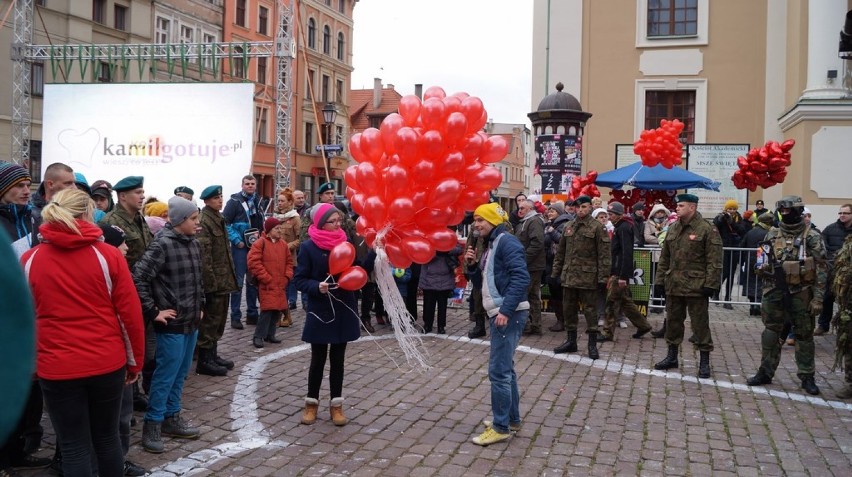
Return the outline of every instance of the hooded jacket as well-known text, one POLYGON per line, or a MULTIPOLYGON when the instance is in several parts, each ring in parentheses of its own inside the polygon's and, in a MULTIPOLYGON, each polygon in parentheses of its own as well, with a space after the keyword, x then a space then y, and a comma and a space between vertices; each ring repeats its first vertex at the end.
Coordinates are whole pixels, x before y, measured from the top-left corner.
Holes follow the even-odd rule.
POLYGON ((28 204, 24 205, 16 204, 4 204, 0 206, 0 222, 13 243, 17 240, 23 238, 32 231, 33 227, 32 207, 28 204))
POLYGON ((294 269, 293 259, 290 253, 287 242, 282 239, 274 241, 264 233, 252 246, 247 257, 247 267, 252 274, 257 277, 260 306, 261 311, 276 310, 284 310, 288 308, 288 301, 285 290, 293 277, 294 269))
POLYGON ((225 206, 222 214, 227 225, 228 234, 230 242, 235 246, 242 242, 245 242, 244 234, 247 229, 254 228, 259 231, 263 230, 263 215, 260 209, 259 199, 257 194, 247 197, 242 194, 242 191, 237 193, 232 194, 225 206), (249 213, 253 208, 255 213, 249 213), (253 204, 252 208, 248 205, 253 204))
POLYGON ((619 221, 615 224, 615 228, 611 243, 611 266, 610 273, 622 280, 628 280, 633 277, 635 269, 633 259, 633 235, 634 225, 632 216, 628 215, 623 215, 619 221))
POLYGON ((115 371, 126 365, 131 372, 138 373, 141 369, 144 357, 144 333, 140 302, 127 264, 118 248, 103 243, 101 228, 79 219, 77 223, 82 235, 77 234, 61 224, 49 223, 41 225, 42 243, 26 252, 21 261, 28 271, 28 279, 36 307, 37 351, 37 372, 40 378, 56 380, 74 379, 100 375, 115 371), (134 363, 128 364, 125 343, 125 335, 133 352, 134 363))
POLYGON ((526 301, 530 278, 523 255, 523 247, 518 239, 506 231, 505 223, 494 228, 486 239, 487 249, 483 254, 486 258, 471 266, 482 274, 482 294, 483 306, 488 316, 493 317, 500 313, 512 319, 517 310, 529 310, 530 302, 526 301))

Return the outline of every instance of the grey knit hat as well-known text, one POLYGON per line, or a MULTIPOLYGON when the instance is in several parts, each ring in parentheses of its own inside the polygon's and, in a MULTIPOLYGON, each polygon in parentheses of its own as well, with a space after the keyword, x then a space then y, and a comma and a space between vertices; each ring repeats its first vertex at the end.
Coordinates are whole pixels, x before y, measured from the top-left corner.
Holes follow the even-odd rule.
POLYGON ((178 196, 175 196, 168 200, 168 213, 169 221, 173 227, 182 223, 194 213, 198 212, 198 207, 190 201, 178 196))

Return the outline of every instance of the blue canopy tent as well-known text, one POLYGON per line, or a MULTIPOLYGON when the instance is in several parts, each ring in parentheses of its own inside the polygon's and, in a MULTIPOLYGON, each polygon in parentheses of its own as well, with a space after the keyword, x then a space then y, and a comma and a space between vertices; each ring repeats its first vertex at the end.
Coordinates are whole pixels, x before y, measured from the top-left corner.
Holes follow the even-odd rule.
POLYGON ((660 164, 653 167, 644 166, 640 161, 636 163, 610 171, 604 173, 600 173, 595 181, 595 185, 618 189, 627 186, 645 190, 670 190, 700 188, 719 191, 720 183, 678 167, 668 169, 660 164))

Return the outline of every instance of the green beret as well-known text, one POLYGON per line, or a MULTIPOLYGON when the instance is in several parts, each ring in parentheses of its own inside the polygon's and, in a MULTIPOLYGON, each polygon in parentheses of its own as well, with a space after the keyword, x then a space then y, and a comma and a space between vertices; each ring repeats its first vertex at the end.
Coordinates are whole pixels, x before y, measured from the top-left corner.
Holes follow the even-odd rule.
POLYGON ((687 193, 683 193, 676 196, 676 203, 684 202, 697 203, 699 202, 699 199, 697 195, 687 193))
POLYGON ((578 206, 585 203, 591 203, 591 197, 590 197, 586 195, 580 195, 575 201, 576 206, 578 206))
POLYGON ((322 194, 328 191, 334 191, 335 187, 333 183, 327 182, 322 184, 321 184, 317 190, 317 194, 322 194))
POLYGON ((143 187, 144 179, 142 176, 130 176, 124 178, 117 182, 113 188, 117 192, 123 192, 137 189, 143 187))
POLYGON ((222 195, 222 186, 218 185, 211 185, 203 190, 200 196, 201 200, 205 200, 216 197, 222 195))
POLYGON ((186 186, 178 186, 174 191, 175 196, 179 193, 183 193, 187 194, 191 196, 194 196, 194 191, 190 188, 186 186))

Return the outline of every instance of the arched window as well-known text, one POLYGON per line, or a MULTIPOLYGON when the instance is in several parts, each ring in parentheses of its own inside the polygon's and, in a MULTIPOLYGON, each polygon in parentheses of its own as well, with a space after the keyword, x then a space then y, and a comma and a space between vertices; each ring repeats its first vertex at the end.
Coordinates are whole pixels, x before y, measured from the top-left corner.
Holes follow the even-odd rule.
POLYGON ((308 47, 313 48, 311 49, 316 49, 316 24, 314 19, 310 18, 308 22, 308 37, 307 41, 308 43, 308 47))
POLYGON ((323 54, 330 54, 330 29, 328 25, 324 25, 323 30, 323 54))
POLYGON ((344 62, 345 54, 345 41, 343 33, 339 31, 337 39, 337 59, 344 62))

